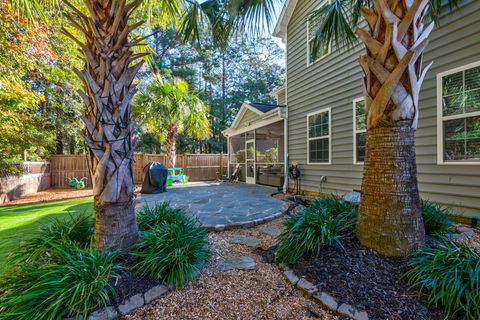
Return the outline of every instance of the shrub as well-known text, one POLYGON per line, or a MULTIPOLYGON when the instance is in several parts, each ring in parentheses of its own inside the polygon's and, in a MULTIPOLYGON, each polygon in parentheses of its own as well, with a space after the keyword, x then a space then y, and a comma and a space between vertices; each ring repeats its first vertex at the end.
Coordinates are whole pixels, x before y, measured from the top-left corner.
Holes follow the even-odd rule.
POLYGON ((116 295, 114 289, 108 281, 117 277, 116 271, 121 267, 113 261, 117 256, 116 252, 111 253, 81 248, 72 242, 58 243, 50 243, 51 250, 58 259, 56 263, 39 264, 35 265, 23 263, 3 275, 0 281, 0 287, 4 290, 4 294, 0 297, 0 319, 60 319, 65 316, 78 318, 82 315, 86 315, 96 308, 109 305, 109 297, 116 295))
POLYGON ((140 240, 135 249, 131 254, 139 258, 140 262, 135 266, 139 274, 143 275, 147 274, 164 281, 170 285, 179 287, 193 279, 199 265, 207 255, 207 231, 198 227, 198 225, 190 218, 184 216, 178 223, 170 223, 164 222, 154 228, 142 233, 140 240))
POLYGON ((444 239, 438 246, 431 248, 427 247, 422 249, 410 257, 408 263, 411 269, 404 275, 413 287, 411 288, 419 288, 420 292, 427 290, 429 303, 436 306, 440 304, 444 306, 447 317, 460 313, 464 313, 464 319, 469 319, 473 320, 480 319, 480 254, 464 243, 456 243, 450 240, 444 239))
POLYGON ((355 209, 352 205, 346 203, 342 200, 335 197, 328 197, 315 200, 310 207, 286 218, 284 222, 285 227, 283 232, 279 237, 279 242, 276 259, 277 263, 287 263, 296 262, 299 258, 308 253, 317 254, 323 245, 328 245, 337 244, 343 247, 341 239, 352 234, 356 220, 355 209))
POLYGON ((34 237, 23 242, 17 251, 13 253, 10 258, 10 263, 39 263, 43 264, 55 258, 55 253, 58 252, 57 247, 63 245, 73 243, 82 248, 84 248, 89 244, 93 230, 93 220, 91 215, 85 213, 75 216, 69 215, 68 219, 53 219, 48 223, 44 224, 40 229, 38 236, 34 237))
POLYGON ((175 208, 170 207, 169 202, 160 202, 162 203, 157 203, 152 207, 145 205, 138 211, 137 216, 137 221, 140 231, 147 231, 154 228, 160 226, 163 222, 170 223, 182 223, 187 222, 186 215, 183 209, 175 208))
POLYGON ((421 199, 421 207, 425 228, 426 233, 430 235, 442 235, 446 233, 448 229, 452 224, 451 216, 448 208, 439 204, 426 200, 421 199))

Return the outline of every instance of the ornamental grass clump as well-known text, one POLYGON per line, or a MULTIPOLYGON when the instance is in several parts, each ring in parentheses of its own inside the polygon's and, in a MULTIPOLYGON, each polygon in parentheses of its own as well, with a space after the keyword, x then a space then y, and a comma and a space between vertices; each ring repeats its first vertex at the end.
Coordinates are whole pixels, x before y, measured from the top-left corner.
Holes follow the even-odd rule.
POLYGON ((76 319, 84 318, 96 308, 108 306, 111 297, 115 296, 115 291, 110 281, 118 277, 117 272, 121 267, 114 261, 118 254, 117 252, 108 252, 104 250, 97 251, 90 248, 84 249, 72 242, 54 243, 49 244, 49 251, 56 257, 55 262, 40 264, 21 263, 3 275, 0 279, 0 286, 4 292, 0 299, 0 319, 17 319, 22 320, 45 319, 61 319, 65 317, 72 317, 76 319))
POLYGON ((53 219, 48 223, 41 226, 38 235, 21 243, 18 249, 10 255, 10 264, 28 263, 33 264, 44 264, 56 259, 57 247, 65 245, 69 245, 72 243, 81 248, 85 248, 89 245, 93 231, 93 220, 90 214, 83 213, 75 216, 70 215, 65 219, 53 219))
POLYGON ((157 227, 164 223, 176 223, 180 222, 183 223, 187 222, 186 216, 183 210, 178 208, 172 208, 168 202, 163 202, 157 203, 153 206, 145 205, 137 212, 137 220, 138 226, 140 231, 147 231, 157 227))
POLYGON ((170 224, 166 223, 143 234, 135 250, 131 254, 139 258, 139 262, 135 267, 140 275, 147 274, 157 279, 161 279, 170 286, 180 287, 193 279, 201 264, 207 254, 207 243, 206 239, 207 231, 203 229, 193 228, 187 224, 170 224))
POLYGON ((436 235, 440 236, 445 234, 448 230, 452 224, 451 215, 448 208, 439 204, 426 200, 421 199, 421 209, 426 233, 429 235, 436 235))
POLYGON ((284 230, 278 238, 279 242, 276 258, 276 263, 293 263, 306 254, 317 254, 322 246, 337 244, 343 248, 341 240, 346 237, 352 235, 355 225, 356 218, 355 207, 336 197, 320 198, 312 202, 311 206, 302 210, 301 211, 286 218, 284 222, 284 230))
POLYGON ((410 269, 404 276, 409 282, 412 288, 417 288, 421 293, 425 291, 428 295, 428 302, 432 305, 442 305, 446 313, 446 318, 460 315, 463 319, 474 320, 480 319, 480 254, 472 248, 463 243, 457 243, 447 239, 443 239, 436 247, 426 247, 411 256, 408 261, 410 269))
POLYGON ((149 275, 157 279, 161 279, 169 285, 173 286, 180 287, 192 280, 208 253, 207 238, 207 230, 200 228, 199 224, 182 210, 169 208, 167 203, 163 203, 151 209, 150 208, 143 211, 142 215, 144 229, 148 230, 141 233, 140 239, 131 254, 140 260, 135 267, 137 271, 140 275, 149 275), (150 212, 155 216, 151 217, 145 216, 150 212))

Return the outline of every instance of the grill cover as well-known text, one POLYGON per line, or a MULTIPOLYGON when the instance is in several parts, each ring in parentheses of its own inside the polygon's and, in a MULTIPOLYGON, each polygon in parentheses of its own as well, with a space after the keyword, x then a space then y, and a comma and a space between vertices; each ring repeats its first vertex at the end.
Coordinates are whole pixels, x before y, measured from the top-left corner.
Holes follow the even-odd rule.
POLYGON ((143 177, 144 177, 142 186, 141 193, 146 194, 153 194, 166 192, 166 186, 168 173, 168 169, 164 165, 157 162, 149 162, 143 169, 143 177))

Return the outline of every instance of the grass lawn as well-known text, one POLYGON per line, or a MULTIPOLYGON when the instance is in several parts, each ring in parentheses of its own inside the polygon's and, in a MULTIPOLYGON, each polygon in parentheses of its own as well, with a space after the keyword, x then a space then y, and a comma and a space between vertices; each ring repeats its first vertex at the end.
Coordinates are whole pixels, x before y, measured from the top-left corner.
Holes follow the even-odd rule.
POLYGON ((20 242, 33 236, 43 224, 47 223, 54 218, 67 218, 69 214, 74 215, 85 212, 93 212, 93 199, 78 199, 74 200, 41 203, 37 204, 29 204, 5 207, 0 207, 0 274, 6 269, 6 260, 10 252, 16 249, 20 242))

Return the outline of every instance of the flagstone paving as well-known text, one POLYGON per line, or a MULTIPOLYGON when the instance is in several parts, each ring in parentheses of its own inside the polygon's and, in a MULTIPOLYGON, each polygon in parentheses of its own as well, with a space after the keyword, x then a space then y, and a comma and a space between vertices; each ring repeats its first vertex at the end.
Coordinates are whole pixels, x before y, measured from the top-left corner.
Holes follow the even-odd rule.
POLYGON ((271 197, 271 194, 275 192, 276 188, 256 185, 251 185, 240 183, 190 183, 192 184, 180 185, 169 188, 166 193, 156 194, 142 194, 137 208, 145 204, 153 205, 157 202, 168 201, 172 207, 177 207, 185 209, 188 213, 198 218, 203 226, 220 231, 232 227, 251 227, 270 220, 281 215, 285 208, 285 202, 271 197))

